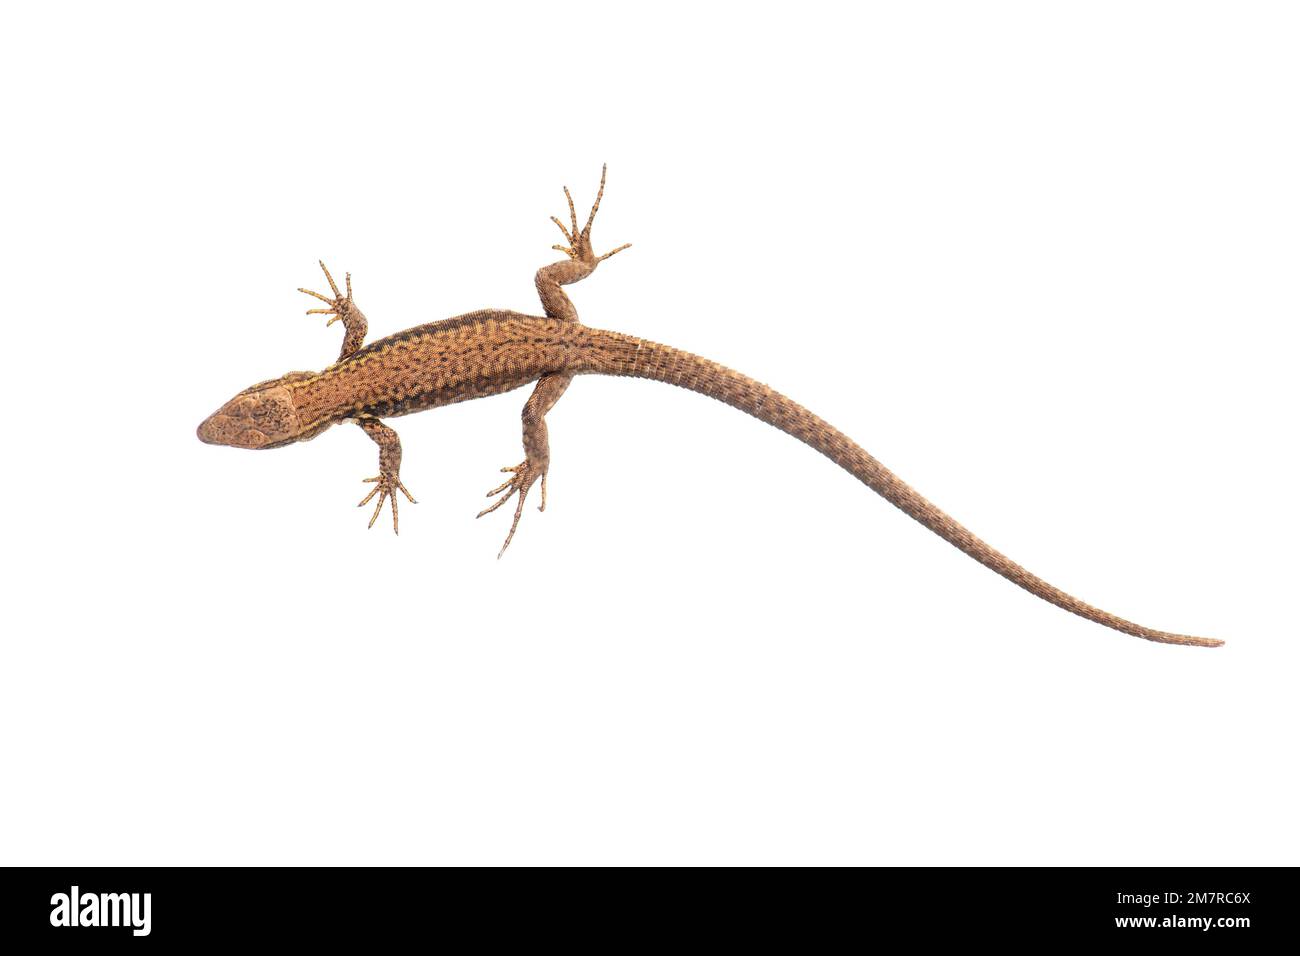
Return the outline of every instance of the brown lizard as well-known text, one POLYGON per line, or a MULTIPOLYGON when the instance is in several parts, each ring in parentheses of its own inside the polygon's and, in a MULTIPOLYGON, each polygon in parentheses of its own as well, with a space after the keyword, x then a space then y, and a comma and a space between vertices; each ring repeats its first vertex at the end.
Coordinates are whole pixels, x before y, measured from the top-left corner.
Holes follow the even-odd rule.
POLYGON ((568 244, 555 246, 567 259, 540 268, 535 277, 545 316, 533 316, 505 310, 483 310, 415 327, 364 346, 368 321, 353 300, 350 273, 342 294, 322 261, 321 266, 333 295, 299 289, 326 304, 307 311, 342 322, 346 333, 337 362, 320 372, 293 372, 243 390, 198 426, 198 437, 204 442, 244 448, 274 448, 313 438, 337 422, 354 420, 379 447, 379 475, 365 480, 374 485, 359 506, 379 496, 369 524, 373 526, 386 500, 391 504, 394 533, 398 530, 397 492, 416 503, 399 478, 402 451, 397 434, 381 420, 502 393, 537 382, 522 412, 524 461, 502 470, 510 477, 487 496, 502 495, 478 517, 493 512, 514 495, 517 506, 499 558, 513 539, 530 489, 540 480, 540 511, 545 509, 549 449, 546 416, 576 374, 597 374, 639 377, 675 385, 715 398, 780 429, 822 453, 898 508, 982 564, 1040 598, 1096 623, 1155 642, 1212 647, 1223 641, 1157 631, 1114 616, 1057 589, 999 553, 915 491, 844 434, 814 414, 769 387, 707 359, 632 336, 583 326, 563 287, 588 277, 600 262, 629 247, 624 245, 598 256, 593 251, 590 232, 605 188, 605 173, 585 225, 580 229, 568 188, 569 226, 552 216, 568 244))

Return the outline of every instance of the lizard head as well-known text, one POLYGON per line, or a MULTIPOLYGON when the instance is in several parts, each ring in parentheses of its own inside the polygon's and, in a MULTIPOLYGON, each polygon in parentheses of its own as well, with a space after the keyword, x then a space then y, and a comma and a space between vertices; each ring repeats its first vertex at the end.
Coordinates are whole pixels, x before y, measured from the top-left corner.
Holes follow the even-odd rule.
POLYGON ((274 447, 298 440, 305 435, 288 383, 301 373, 292 373, 281 378, 260 383, 242 391, 202 422, 197 429, 198 438, 205 443, 252 449, 274 447))

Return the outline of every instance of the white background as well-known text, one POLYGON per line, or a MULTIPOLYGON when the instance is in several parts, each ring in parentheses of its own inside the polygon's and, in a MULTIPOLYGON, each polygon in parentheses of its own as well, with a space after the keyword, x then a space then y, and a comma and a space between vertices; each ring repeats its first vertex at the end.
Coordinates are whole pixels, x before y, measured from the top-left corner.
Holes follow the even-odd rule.
POLYGON ((1290 864, 1300 862, 1295 756, 1300 645, 1295 365, 1300 298, 1300 27, 1294 5, 1234 3, 631 5, 567 3, 505 5, 96 5, 10 8, 0 45, 4 101, 0 236, 5 308, 4 633, 0 651, 0 861, 18 864, 458 863, 1290 864), (528 511, 510 553, 495 561, 508 516, 472 521, 501 466, 519 461, 522 392, 399 420, 408 488, 400 539, 355 507, 377 465, 374 445, 352 425, 274 453, 203 446, 197 422, 251 382, 332 362, 340 341, 294 287, 322 287, 316 257, 351 273, 374 336, 485 306, 537 311, 532 272, 550 260, 566 182, 585 210, 605 160, 611 168, 595 244, 635 243, 571 292, 584 321, 692 349, 768 382, 826 417, 993 545, 1070 592, 1152 627, 1228 639, 1220 651, 1156 645, 1108 631, 1034 599, 958 553, 798 442, 708 399, 645 381, 578 379, 550 416, 553 456, 548 512, 528 511))

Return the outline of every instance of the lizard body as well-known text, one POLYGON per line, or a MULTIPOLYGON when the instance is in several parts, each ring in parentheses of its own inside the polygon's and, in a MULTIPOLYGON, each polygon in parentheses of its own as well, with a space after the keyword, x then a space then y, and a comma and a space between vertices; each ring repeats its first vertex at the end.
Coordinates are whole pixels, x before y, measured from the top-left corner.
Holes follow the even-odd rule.
POLYGON ((319 372, 295 372, 244 390, 201 424, 197 433, 204 442, 250 448, 273 448, 313 438, 335 423, 353 420, 379 445, 380 471, 362 505, 379 495, 370 522, 372 527, 387 499, 391 504, 394 532, 398 530, 397 492, 415 502, 400 480, 401 446, 396 433, 381 421, 461 401, 498 394, 538 382, 523 411, 524 462, 502 470, 511 476, 488 496, 502 495, 480 517, 516 497, 515 514, 501 553, 510 545, 531 487, 540 480, 543 511, 549 450, 545 416, 576 374, 640 377, 678 386, 718 399, 779 429, 819 451, 911 517, 982 564, 1031 593, 1070 612, 1123 633, 1163 643, 1218 647, 1223 641, 1153 630, 1100 610, 1052 586, 989 546, 906 484, 860 446, 819 417, 766 385, 704 358, 641 338, 583 326, 562 286, 584 279, 602 261, 626 246, 597 257, 591 249, 590 232, 606 181, 602 172, 601 186, 585 227, 580 230, 570 196, 570 228, 555 219, 570 245, 554 246, 568 258, 540 269, 535 280, 546 315, 534 316, 503 310, 484 310, 415 327, 363 346, 368 322, 353 301, 350 275, 343 295, 322 263, 333 297, 302 289, 330 307, 310 310, 343 322, 346 336, 337 363, 319 372))

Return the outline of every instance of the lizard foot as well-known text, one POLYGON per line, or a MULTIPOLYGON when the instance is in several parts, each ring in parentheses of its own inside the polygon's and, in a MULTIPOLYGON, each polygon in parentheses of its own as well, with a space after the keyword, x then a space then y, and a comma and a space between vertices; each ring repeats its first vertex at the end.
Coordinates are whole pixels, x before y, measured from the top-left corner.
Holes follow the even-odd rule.
POLYGON ((553 245, 553 249, 565 253, 569 258, 592 266, 630 247, 630 242, 597 257, 591 248, 590 237, 591 228, 603 194, 606 176, 606 167, 602 165, 602 175, 598 192, 585 226, 579 231, 574 203, 567 186, 564 189, 570 213, 570 225, 568 229, 556 216, 550 218, 559 228, 568 242, 569 246, 553 245))
POLYGON ((333 293, 334 297, 330 298, 320 293, 303 288, 297 290, 323 302, 331 308, 315 308, 307 310, 306 315, 323 314, 332 316, 327 323, 327 327, 344 318, 348 312, 355 308, 352 296, 352 290, 350 273, 345 273, 346 295, 342 295, 323 261, 318 260, 333 293))
POLYGON ((369 503, 378 493, 379 497, 367 528, 373 527, 378 517, 386 499, 390 501, 393 518, 393 533, 398 534, 398 507, 396 494, 399 489, 411 504, 417 503, 402 483, 396 474, 387 475, 383 474, 375 477, 364 479, 364 483, 372 483, 376 485, 363 500, 357 506, 362 507, 369 503))
POLYGON ((499 559, 511 543, 520 520, 527 494, 539 476, 541 480, 541 500, 538 511, 544 511, 546 500, 546 472, 539 473, 526 461, 516 466, 501 468, 502 473, 511 473, 512 477, 498 487, 487 493, 488 498, 503 492, 507 492, 489 507, 480 512, 475 518, 480 518, 498 509, 514 495, 518 495, 517 504, 510 529, 498 556, 499 559))

